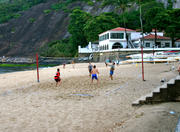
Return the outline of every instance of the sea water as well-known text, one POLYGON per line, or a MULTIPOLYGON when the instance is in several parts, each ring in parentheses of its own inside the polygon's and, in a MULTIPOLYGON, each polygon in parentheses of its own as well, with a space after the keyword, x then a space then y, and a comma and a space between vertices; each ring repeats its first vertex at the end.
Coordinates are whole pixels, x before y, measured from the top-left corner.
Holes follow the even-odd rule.
POLYGON ((12 72, 21 71, 32 70, 36 68, 37 67, 23 67, 19 66, 21 67, 0 67, 0 74, 12 72))

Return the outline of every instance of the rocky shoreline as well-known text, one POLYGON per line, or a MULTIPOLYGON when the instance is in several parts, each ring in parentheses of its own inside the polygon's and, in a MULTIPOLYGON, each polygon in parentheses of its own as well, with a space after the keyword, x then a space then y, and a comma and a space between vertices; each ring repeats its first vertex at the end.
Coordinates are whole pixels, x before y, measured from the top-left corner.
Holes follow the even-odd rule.
MULTIPOLYGON (((31 64, 36 63, 36 58, 28 57, 8 57, 2 56, 4 57, 0 57, 0 63, 4 63, 17 64, 31 64)), ((67 64, 72 62, 73 59, 74 61, 74 58, 59 58, 43 57, 39 57, 39 63, 42 64, 61 64, 65 63, 67 64)))

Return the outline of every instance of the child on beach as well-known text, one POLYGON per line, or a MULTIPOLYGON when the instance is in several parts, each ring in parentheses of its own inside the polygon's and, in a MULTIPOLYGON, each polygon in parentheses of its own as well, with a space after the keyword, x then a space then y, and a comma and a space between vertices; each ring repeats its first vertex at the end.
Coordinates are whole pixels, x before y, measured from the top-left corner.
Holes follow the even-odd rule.
POLYGON ((91 76, 91 72, 93 67, 90 61, 88 66, 89 76, 91 76))
POLYGON ((56 74, 56 76, 54 76, 55 82, 56 80, 56 88, 59 82, 59 85, 61 83, 60 72, 59 68, 58 67, 56 74))
POLYGON ((99 82, 97 75, 98 73, 99 75, 99 72, 97 68, 96 69, 96 65, 94 65, 92 71, 91 72, 92 78, 91 83, 93 83, 93 80, 96 79, 97 81, 98 84, 99 82))
POLYGON ((111 80, 113 80, 113 76, 115 68, 115 63, 114 61, 112 65, 110 65, 110 76, 111 80))

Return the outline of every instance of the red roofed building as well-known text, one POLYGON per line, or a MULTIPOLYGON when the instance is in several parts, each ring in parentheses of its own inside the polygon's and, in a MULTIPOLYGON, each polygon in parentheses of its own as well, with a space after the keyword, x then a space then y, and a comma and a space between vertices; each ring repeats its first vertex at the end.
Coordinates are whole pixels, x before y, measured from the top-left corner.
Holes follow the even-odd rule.
POLYGON ((100 34, 99 35, 99 49, 102 50, 109 50, 123 48, 129 47, 134 48, 133 45, 129 45, 131 44, 131 34, 136 32, 135 30, 122 28, 123 27, 118 27, 107 31, 100 34), (126 29, 127 36, 129 41, 128 40, 128 45, 127 42, 125 32, 126 29))
MULTIPOLYGON (((146 36, 145 35, 144 39, 149 40, 153 39, 154 40, 155 39, 155 35, 154 34, 150 34, 146 36)), ((157 35, 157 40, 172 40, 168 37, 166 37, 157 35)))
MULTIPOLYGON (((157 45, 155 46, 155 35, 154 34, 150 34, 144 37, 144 47, 147 48, 153 48, 154 46, 159 48, 168 48, 172 47, 172 43, 170 38, 168 37, 161 36, 157 35, 157 45)), ((141 40, 142 42, 142 37, 141 40)))

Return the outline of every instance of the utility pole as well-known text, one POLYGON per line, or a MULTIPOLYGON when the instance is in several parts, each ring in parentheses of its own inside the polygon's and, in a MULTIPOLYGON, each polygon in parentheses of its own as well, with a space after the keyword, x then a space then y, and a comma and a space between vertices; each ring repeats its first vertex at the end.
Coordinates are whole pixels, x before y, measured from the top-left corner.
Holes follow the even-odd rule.
POLYGON ((39 66, 38 57, 38 53, 36 53, 36 59, 37 71, 37 82, 41 82, 39 80, 39 66))
POLYGON ((143 29, 142 16, 141 5, 140 0, 139 0, 140 10, 140 21, 142 34, 142 40, 141 47, 142 61, 142 80, 145 81, 144 78, 144 68, 143 57, 143 53, 144 39, 143 29))

